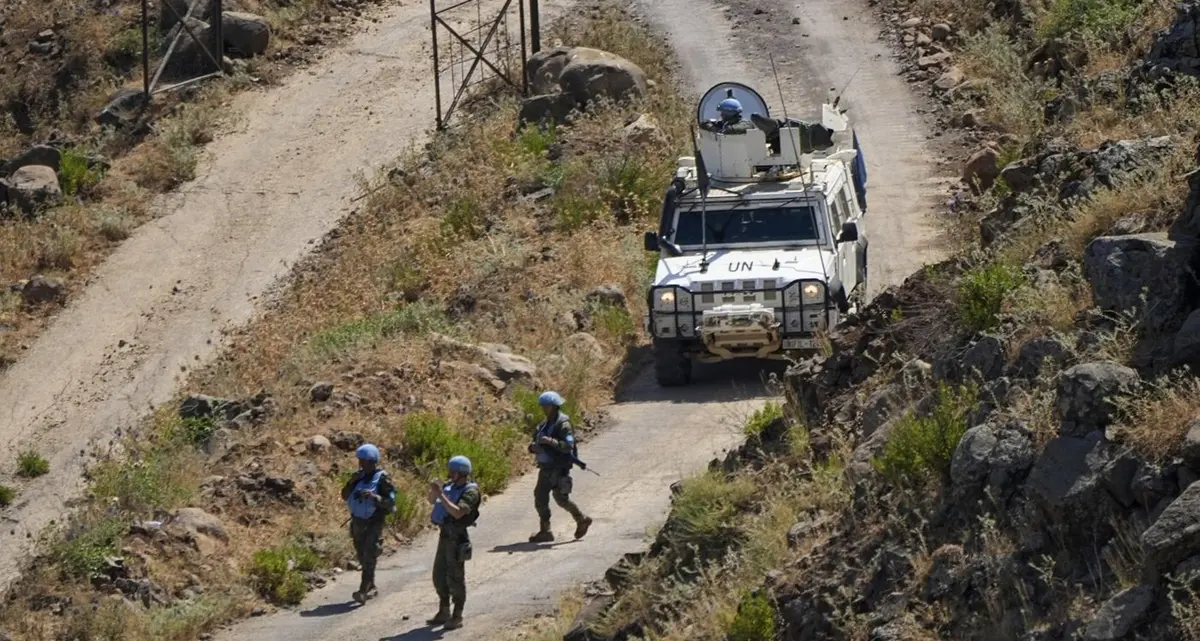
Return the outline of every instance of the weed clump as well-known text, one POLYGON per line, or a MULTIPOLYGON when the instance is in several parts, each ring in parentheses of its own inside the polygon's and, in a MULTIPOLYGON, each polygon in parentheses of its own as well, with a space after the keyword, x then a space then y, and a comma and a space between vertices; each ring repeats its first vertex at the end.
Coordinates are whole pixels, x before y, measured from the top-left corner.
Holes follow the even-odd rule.
POLYGON ((104 567, 106 558, 117 554, 121 537, 127 532, 126 522, 118 517, 107 517, 69 534, 56 544, 53 555, 62 572, 69 577, 80 579, 88 579, 104 567))
POLYGON ((1018 269, 1000 263, 994 263, 973 269, 966 273, 958 285, 956 306, 963 326, 972 332, 985 331, 996 327, 999 323, 999 315, 1002 310, 1006 297, 1024 283, 1024 278, 1018 269))
POLYGON ((49 462, 37 452, 32 450, 28 450, 19 454, 18 459, 18 474, 23 477, 30 478, 38 477, 49 473, 49 462))
POLYGON ((283 546, 259 551, 254 554, 250 573, 254 580, 257 588, 264 597, 286 605, 298 604, 302 600, 308 589, 307 582, 303 574, 318 569, 322 564, 321 558, 309 548, 301 545, 290 544, 283 546))
POLYGON ((769 599, 761 593, 746 593, 743 597, 739 605, 737 613, 728 628, 728 636, 731 641, 770 641, 775 639, 776 626, 774 609, 769 599))
POLYGON ((968 427, 967 417, 977 404, 977 390, 974 385, 965 385, 955 389, 943 383, 939 385, 934 405, 928 417, 910 413, 903 417, 894 428, 881 455, 873 461, 874 468, 895 484, 916 483, 920 484, 948 479, 953 454, 968 427))
POLYGON ((16 497, 17 491, 13 488, 6 485, 0 485, 0 508, 6 507, 12 504, 16 497))
POLYGON ((485 434, 477 434, 474 438, 456 431, 445 418, 426 412, 411 415, 404 421, 404 447, 409 451, 415 465, 422 470, 442 470, 453 455, 466 455, 472 462, 472 475, 483 493, 494 492, 503 488, 511 473, 511 457, 517 443, 521 438, 520 431, 513 427, 501 426, 485 430, 485 434))
POLYGON ((770 424, 779 419, 783 418, 783 406, 776 402, 771 401, 755 411, 748 420, 743 430, 746 436, 751 437, 756 437, 761 435, 770 424))

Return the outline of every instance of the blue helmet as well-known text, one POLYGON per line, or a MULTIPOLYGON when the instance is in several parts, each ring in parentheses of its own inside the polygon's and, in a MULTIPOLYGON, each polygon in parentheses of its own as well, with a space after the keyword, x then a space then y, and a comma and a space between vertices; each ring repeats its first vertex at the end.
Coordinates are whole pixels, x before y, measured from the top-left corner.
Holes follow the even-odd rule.
POLYGON ((375 445, 368 443, 359 447, 356 452, 357 458, 361 460, 376 462, 380 461, 380 451, 375 445))
POLYGON ((540 395, 538 401, 540 406, 551 405, 555 407, 561 407, 566 402, 556 391, 547 391, 540 395))
POLYGON ((742 112, 742 107, 739 101, 734 98, 730 97, 721 101, 718 105, 717 109, 723 116, 738 115, 742 112))
POLYGON ((472 470, 472 463, 466 456, 458 455, 451 458, 448 463, 448 469, 452 472, 456 472, 464 474, 470 474, 472 470))

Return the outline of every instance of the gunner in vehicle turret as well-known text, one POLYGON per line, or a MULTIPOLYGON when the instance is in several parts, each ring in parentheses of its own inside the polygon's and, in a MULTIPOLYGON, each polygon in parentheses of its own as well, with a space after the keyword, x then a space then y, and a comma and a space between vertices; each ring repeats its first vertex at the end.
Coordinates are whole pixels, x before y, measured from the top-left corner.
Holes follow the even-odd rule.
POLYGON ((741 134, 754 127, 751 122, 742 118, 742 106, 738 100, 730 96, 721 101, 717 108, 720 115, 720 120, 711 120, 705 123, 705 128, 724 134, 741 134))

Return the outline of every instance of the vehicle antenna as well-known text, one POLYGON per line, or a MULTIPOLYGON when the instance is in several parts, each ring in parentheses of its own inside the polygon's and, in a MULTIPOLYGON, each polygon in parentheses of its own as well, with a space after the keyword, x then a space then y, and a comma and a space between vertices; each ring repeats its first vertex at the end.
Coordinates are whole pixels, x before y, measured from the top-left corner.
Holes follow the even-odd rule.
MULTIPOLYGON (((779 80, 772 54, 768 53, 769 60, 780 100, 780 105, 783 110, 785 123, 790 125, 790 120, 787 112, 786 103, 779 80)), ((812 228, 819 238, 819 229, 815 215, 815 207, 807 206, 812 228)), ((824 282, 829 284, 829 280, 822 249, 818 243, 818 251, 821 255, 820 260, 824 282)), ((800 175, 801 183, 807 195, 808 185, 804 178, 803 165, 800 164, 800 175)), ((800 162, 801 154, 795 150, 795 140, 789 135, 789 139, 792 143, 798 162, 800 162)), ((800 297, 803 302, 803 290, 800 297)), ((784 128, 780 127, 781 135, 784 128)), ((831 227, 830 233, 834 232, 831 227)))
POLYGON ((842 89, 837 95, 832 103, 832 107, 836 109, 842 97, 861 69, 863 65, 860 65, 852 75, 842 89))
POLYGON ((701 194, 702 251, 702 256, 700 264, 700 273, 706 273, 708 268, 707 253, 707 233, 706 200, 709 184, 709 176, 698 144, 695 130, 690 128, 694 150, 697 186, 701 194))

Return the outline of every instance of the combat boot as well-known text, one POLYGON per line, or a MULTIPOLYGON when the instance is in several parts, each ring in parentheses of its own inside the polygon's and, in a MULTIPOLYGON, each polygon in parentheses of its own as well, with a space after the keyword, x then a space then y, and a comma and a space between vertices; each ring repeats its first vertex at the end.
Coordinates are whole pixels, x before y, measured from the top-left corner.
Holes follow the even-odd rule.
POLYGON ((590 517, 584 516, 577 523, 577 527, 574 533, 574 539, 581 539, 587 532, 593 520, 590 517))
POLYGON ((439 606, 438 612, 431 618, 425 621, 427 624, 433 626, 443 624, 450 620, 449 602, 442 602, 439 606))
POLYGON ((550 523, 547 521, 542 521, 538 532, 530 536, 528 540, 532 543, 552 542, 554 538, 553 534, 550 529, 550 523))
POLYGON ((443 630, 452 630, 461 628, 463 625, 462 608, 462 604, 455 604, 453 613, 449 619, 443 626, 443 630))

